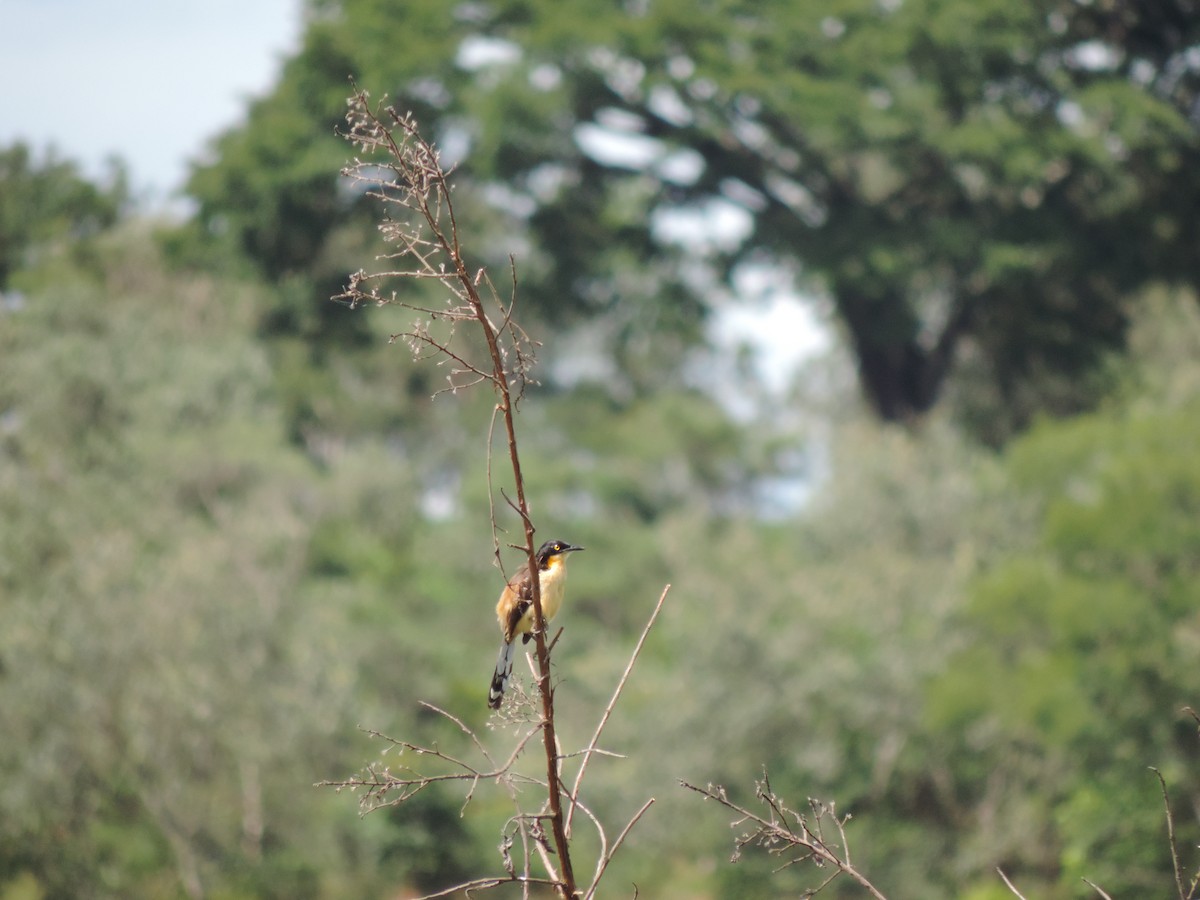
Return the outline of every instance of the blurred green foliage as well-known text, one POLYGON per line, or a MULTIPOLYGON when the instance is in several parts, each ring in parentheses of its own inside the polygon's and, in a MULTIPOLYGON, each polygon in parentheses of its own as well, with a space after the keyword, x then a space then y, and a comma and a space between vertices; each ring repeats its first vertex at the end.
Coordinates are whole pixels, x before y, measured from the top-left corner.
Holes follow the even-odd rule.
POLYGON ((0 290, 7 288, 13 272, 31 262, 30 255, 45 249, 47 244, 69 245, 76 254, 86 250, 90 238, 114 223, 129 200, 125 175, 119 164, 114 163, 106 185, 97 185, 86 179, 74 164, 49 151, 40 156, 25 143, 17 143, 0 150, 0 270, 0 290))
MULTIPOLYGON (((768 422, 736 427, 709 398, 675 390, 625 406, 590 388, 530 394, 519 421, 540 523, 590 547, 573 566, 558 689, 564 745, 584 742, 663 583, 674 588, 605 743, 629 758, 596 762, 588 796, 598 815, 619 822, 650 795, 659 799, 610 875, 656 896, 778 895, 812 885, 804 872, 752 854, 729 867, 729 832, 719 813, 674 787, 678 778, 719 781, 747 796, 765 766, 781 794, 830 798, 849 813, 855 860, 890 896, 990 896, 999 864, 1033 895, 1070 897, 1087 876, 1116 893, 1167 893, 1172 880, 1158 789, 1147 766, 1159 766, 1173 791, 1181 848, 1196 840, 1197 734, 1178 708, 1196 700, 1200 623, 1195 614, 1199 322, 1192 299, 1161 292, 1146 302, 1131 361, 1113 365, 1117 389, 1103 411, 1064 422, 1044 421, 998 458, 940 418, 911 433, 882 426, 843 400, 819 408, 829 469, 801 512, 764 521, 748 498, 777 475, 760 437, 768 422)), ((355 771, 380 751, 356 727, 460 741, 414 705, 419 698, 446 706, 503 747, 506 732, 487 734, 481 688, 496 642, 483 455, 489 404, 484 394, 439 397, 388 430, 354 429, 318 452, 291 439, 271 345, 255 327, 265 285, 166 264, 152 226, 134 221, 100 236, 86 266, 59 256, 15 276, 29 302, 2 319, 0 579, 5 625, 0 643, 0 696, 7 738, 0 750, 0 885, 46 896, 380 896, 491 871, 505 804, 482 796, 460 818, 461 795, 430 791, 418 804, 357 819, 352 798, 310 786, 355 771)), ((413 364, 395 347, 371 390, 405 396, 413 364)))
MULTIPOLYGON (((1195 398, 1175 409, 1120 411, 1040 427, 1013 447, 1009 457, 1016 487, 1041 499, 1037 545, 993 568, 972 586, 962 625, 965 644, 930 689, 929 714, 937 732, 959 736, 945 751, 977 759, 953 784, 953 803, 959 810, 988 808, 990 821, 980 837, 1069 894, 1087 876, 1119 895, 1159 893, 1170 858, 1150 765, 1161 769, 1178 797, 1194 798, 1200 788, 1195 723, 1181 712, 1200 693, 1200 595, 1197 590, 1200 561, 1200 474, 1195 451, 1200 441, 1200 409, 1195 398), (1039 835, 1018 827, 1028 814, 1019 808, 1032 793, 1048 808, 1045 829, 1039 835), (978 778, 989 770, 1004 777, 978 778)), ((1195 846, 1200 830, 1194 816, 1184 814, 1178 837, 1180 847, 1195 846)))
MULTIPOLYGON (((496 846, 512 807, 504 796, 431 790, 402 808, 356 817, 354 797, 311 786, 358 770, 382 750, 360 727, 467 751, 463 734, 416 704, 423 699, 456 713, 491 746, 507 748, 511 732, 488 726, 483 693, 497 638, 489 509, 495 502, 505 565, 520 526, 486 476, 490 395, 440 394, 445 374, 387 339, 410 324, 396 309, 350 310, 324 300, 380 251, 374 208, 335 176, 351 150, 335 136, 350 75, 412 109, 460 165, 454 195, 473 259, 504 285, 508 253, 516 256, 519 319, 541 345, 537 384, 520 407, 521 447, 539 530, 589 547, 573 564, 556 670, 563 747, 585 742, 664 583, 674 587, 608 732, 584 795, 608 823, 657 798, 607 877, 613 895, 732 898, 799 894, 815 874, 751 852, 732 866, 729 823, 676 784, 719 782, 746 804, 763 769, 794 807, 815 795, 848 812, 855 863, 889 896, 1000 898, 999 865, 1033 898, 1090 897, 1084 876, 1116 896, 1171 896, 1174 883, 1155 766, 1170 787, 1185 867, 1200 836, 1200 738, 1181 706, 1199 704, 1200 328, 1195 287, 1195 69, 1176 66, 1195 34, 1180 5, 920 2, 828 6, 638 3, 621 13, 584 3, 408 4, 399 29, 393 3, 314 1, 303 47, 191 182, 200 214, 179 226, 122 216, 124 187, 89 185, 70 164, 16 146, 0 154, 0 289, 0 378, 0 897, 391 897, 498 870, 496 846), (695 384, 718 361, 707 331, 741 265, 789 263, 838 310, 838 344, 775 395, 737 368, 738 417, 695 384), (656 221, 720 201, 752 214, 746 238, 688 248, 664 237, 656 221), (650 140, 652 162, 632 166, 585 151, 579 126, 650 140), (939 332, 954 346, 954 365, 938 372, 939 332), (856 369, 875 408, 855 402, 856 369)), ((577 826, 582 859, 596 847, 577 826)), ((840 881, 826 895, 860 896, 840 881)))
POLYGON ((946 393, 973 434, 1000 445, 1044 411, 1058 416, 1090 408, 1110 385, 1101 377, 1108 354, 1125 346, 1132 292, 1164 280, 1195 288, 1200 147, 1194 120, 1200 81, 1193 58, 1200 24, 1183 0, 1158 4, 980 0, 845 0, 803 7, 781 0, 747 6, 739 2, 600 4, 586 0, 503 0, 448 9, 436 2, 407 3, 402 17, 380 0, 315 1, 304 47, 288 64, 275 91, 252 106, 246 123, 220 139, 216 159, 195 171, 190 187, 207 229, 232 233, 266 272, 325 282, 361 265, 372 221, 355 191, 337 187, 335 170, 346 154, 334 134, 348 77, 414 115, 456 170, 478 259, 496 269, 516 251, 525 321, 544 321, 559 334, 580 326, 617 373, 615 388, 652 391, 702 336, 702 326, 748 268, 773 264, 793 273, 798 288, 827 297, 854 356, 863 393, 885 420, 908 421, 930 410, 946 393), (679 230, 699 215, 730 223, 688 241, 679 230))
MULTIPOLYGON (((310 790, 312 782, 357 764, 367 742, 354 739, 360 669, 372 663, 379 628, 364 628, 338 603, 340 582, 326 578, 319 536, 383 492, 409 494, 403 471, 374 472, 381 453, 368 447, 325 476, 288 441, 268 357, 252 328, 258 286, 166 269, 148 225, 134 222, 97 239, 93 263, 80 269, 63 253, 17 275, 27 305, 6 315, 0 329, 2 435, 0 581, 5 625, 0 643, 0 707, 4 708, 0 857, 4 883, 33 875, 49 896, 165 896, 225 892, 230 896, 331 896, 381 890, 386 881, 455 867, 455 817, 437 826, 447 837, 440 854, 397 855, 394 850, 445 817, 435 806, 405 825, 381 817, 366 828, 335 798, 310 790)), ((381 583, 354 565, 358 605, 384 604, 394 583, 381 583)), ((404 544, 392 548, 402 568, 404 544)))

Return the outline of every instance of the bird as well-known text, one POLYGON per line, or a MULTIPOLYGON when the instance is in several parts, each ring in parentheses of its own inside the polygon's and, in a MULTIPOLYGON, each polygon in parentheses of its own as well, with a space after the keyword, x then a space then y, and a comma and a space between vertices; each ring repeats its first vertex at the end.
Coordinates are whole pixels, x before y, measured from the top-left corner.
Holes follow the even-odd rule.
MULTIPOLYGON (((535 614, 532 597, 532 580, 527 560, 509 580, 502 591, 496 606, 496 613, 503 635, 503 640, 489 690, 488 705, 493 709, 499 708, 512 671, 515 638, 520 635, 524 644, 529 641, 535 628, 535 614)), ((535 555, 539 573, 540 596, 543 615, 547 622, 556 615, 563 601, 566 570, 566 558, 570 553, 586 549, 561 540, 549 540, 542 544, 535 555)))

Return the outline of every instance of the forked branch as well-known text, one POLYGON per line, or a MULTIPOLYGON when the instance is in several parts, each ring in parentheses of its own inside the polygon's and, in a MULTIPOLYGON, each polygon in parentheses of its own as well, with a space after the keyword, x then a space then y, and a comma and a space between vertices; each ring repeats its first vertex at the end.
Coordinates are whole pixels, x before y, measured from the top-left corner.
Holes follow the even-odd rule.
MULTIPOLYGON (((528 570, 537 574, 534 533, 517 444, 515 410, 527 387, 536 345, 513 319, 517 290, 516 268, 510 258, 511 295, 503 300, 485 269, 468 266, 461 242, 448 177, 435 148, 425 140, 412 116, 385 104, 373 108, 366 93, 356 90, 349 102, 347 137, 362 155, 342 172, 388 210, 379 231, 395 251, 383 255, 383 272, 355 272, 344 291, 332 299, 350 305, 397 305, 418 314, 415 323, 391 339, 406 343, 417 359, 433 359, 448 366, 448 392, 487 382, 497 398, 488 437, 488 482, 492 484, 492 439, 497 421, 503 422, 515 494, 499 493, 521 519, 528 570), (409 299, 409 292, 388 286, 399 279, 413 286, 429 281, 439 283, 446 295, 445 306, 409 299), (458 328, 481 334, 486 353, 459 338, 458 328)), ((506 786, 518 808, 505 830, 501 848, 506 877, 476 879, 429 897, 478 891, 508 883, 521 883, 527 897, 530 884, 550 884, 564 900, 592 897, 615 852, 654 801, 649 799, 632 817, 610 845, 604 827, 579 799, 582 782, 592 756, 604 754, 597 743, 665 600, 669 586, 664 591, 599 722, 569 792, 560 780, 564 756, 557 743, 549 645, 544 629, 535 628, 535 676, 540 712, 522 720, 529 723, 509 756, 498 764, 471 730, 451 714, 426 704, 428 708, 456 724, 470 739, 481 761, 450 753, 437 746, 392 739, 373 731, 403 762, 370 765, 359 776, 325 785, 359 792, 362 812, 400 804, 432 785, 453 782, 466 785, 465 810, 480 783, 490 781, 506 786), (591 885, 583 891, 576 884, 569 843, 570 817, 564 816, 564 803, 570 803, 570 816, 580 809, 599 831, 601 850, 591 885), (545 779, 519 775, 513 767, 530 740, 541 733, 545 762, 545 779), (533 814, 521 812, 516 785, 538 785, 546 791, 543 809, 533 814), (543 880, 530 875, 530 860, 536 852, 549 876, 543 880), (517 835, 524 845, 524 871, 519 871, 511 851, 517 835)), ((540 581, 534 577, 531 592, 536 622, 544 622, 540 581)), ((489 492, 494 547, 499 557, 495 501, 489 492)))
MULTIPOLYGON (((436 149, 422 137, 413 117, 386 104, 377 112, 364 91, 356 91, 349 101, 347 137, 368 159, 358 158, 342 173, 365 187, 368 194, 401 213, 399 219, 390 216, 380 228, 384 238, 399 248, 384 258, 401 263, 380 274, 354 273, 346 290, 332 299, 354 306, 364 303, 404 305, 424 316, 403 336, 418 357, 430 353, 454 364, 448 377, 451 391, 483 382, 490 383, 496 395, 496 408, 504 424, 516 496, 515 507, 523 523, 528 570, 536 573, 534 527, 527 501, 515 427, 515 405, 523 394, 533 360, 532 343, 514 320, 515 289, 507 304, 499 297, 483 269, 471 270, 464 256, 446 172, 436 149), (380 285, 392 279, 436 279, 448 293, 445 309, 409 303, 395 290, 385 291, 380 285), (454 346, 457 324, 475 322, 487 349, 486 362, 473 362, 469 353, 454 346), (489 289, 487 298, 480 292, 480 284, 489 289)), ((543 629, 534 630, 542 711, 540 726, 545 753, 550 827, 558 859, 560 895, 569 899, 577 893, 561 803, 549 654, 543 629)), ((544 621, 539 579, 532 579, 532 598, 536 622, 544 621)))
POLYGON ((766 773, 756 784, 756 797, 766 808, 766 815, 759 814, 730 800, 724 788, 718 785, 696 786, 684 781, 682 786, 724 806, 737 814, 732 826, 747 828, 736 838, 732 861, 737 862, 747 847, 756 846, 764 848, 770 854, 789 857, 780 868, 784 868, 809 862, 819 868, 829 867, 833 870, 818 886, 806 892, 804 896, 814 896, 843 874, 859 884, 872 897, 881 900, 887 899, 852 863, 845 828, 849 815, 839 816, 833 804, 810 799, 808 814, 791 809, 772 789, 766 773))
POLYGON ((512 770, 529 741, 538 732, 537 728, 530 729, 521 737, 507 759, 498 766, 473 732, 451 714, 428 703, 421 703, 423 707, 440 715, 457 724, 470 739, 484 762, 474 763, 456 757, 440 749, 437 745, 425 746, 393 738, 373 730, 366 731, 370 736, 388 742, 383 755, 392 754, 398 762, 392 764, 369 764, 361 774, 341 780, 324 781, 317 785, 358 793, 360 812, 365 814, 383 807, 400 805, 432 785, 445 782, 460 782, 468 784, 462 810, 469 805, 480 782, 487 781, 516 780, 512 770), (405 756, 418 758, 429 768, 418 769, 416 765, 398 761, 405 756))

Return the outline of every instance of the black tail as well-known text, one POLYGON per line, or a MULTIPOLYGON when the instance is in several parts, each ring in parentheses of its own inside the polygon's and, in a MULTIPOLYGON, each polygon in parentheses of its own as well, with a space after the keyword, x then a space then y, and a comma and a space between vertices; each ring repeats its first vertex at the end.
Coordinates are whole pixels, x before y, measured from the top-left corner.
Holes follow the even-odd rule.
POLYGON ((488 701, 489 708, 496 709, 500 707, 512 671, 513 661, 513 645, 509 641, 502 644, 489 690, 488 701))

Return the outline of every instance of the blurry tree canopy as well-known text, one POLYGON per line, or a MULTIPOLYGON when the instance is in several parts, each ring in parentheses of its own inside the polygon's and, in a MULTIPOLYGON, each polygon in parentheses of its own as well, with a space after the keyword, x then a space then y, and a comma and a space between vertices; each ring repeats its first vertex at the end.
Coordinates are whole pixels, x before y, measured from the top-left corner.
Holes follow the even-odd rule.
POLYGON ((129 197, 123 169, 115 165, 107 185, 99 185, 84 178, 74 163, 56 158, 53 152, 43 153, 40 159, 26 144, 17 143, 0 150, 0 290, 6 288, 13 272, 25 264, 27 255, 47 241, 80 243, 116 222, 129 197))
POLYGON ((1159 786, 1148 767, 1160 768, 1174 796, 1178 848, 1194 848, 1199 831, 1200 774, 1196 722, 1182 711, 1200 696, 1200 477, 1195 451, 1200 441, 1200 409, 1194 399, 1177 409, 1122 410, 1041 426, 1013 445, 1010 463, 1016 484, 1045 503, 1037 546, 989 569, 972 587, 959 639, 965 643, 929 691, 929 715, 940 749, 927 759, 931 769, 950 775, 935 794, 946 825, 973 833, 964 854, 1007 863, 1036 894, 1055 882, 1065 892, 1089 877, 1117 897, 1169 893, 1163 875, 1172 868, 1159 786))
MULTIPOLYGON (((366 741, 355 741, 356 716, 394 723, 414 714, 410 695, 397 703, 394 684, 419 692, 429 664, 430 641, 406 627, 397 607, 426 605, 425 590, 409 588, 397 602, 397 585, 410 583, 412 559, 428 555, 412 535, 413 476, 375 446, 341 454, 337 472, 321 471, 287 439, 267 351, 253 329, 258 284, 165 268, 150 226, 137 221, 105 232, 81 266, 60 239, 37 266, 19 269, 13 281, 28 297, 20 309, 0 310, 0 658, 0 897, 247 897, 384 896, 389 885, 440 880, 461 873, 464 841, 457 805, 429 798, 402 820, 380 816, 365 826, 349 807, 310 788, 314 782, 359 764, 366 741)), ((487 546, 480 545, 477 581, 487 581, 487 546)), ((493 647, 490 627, 479 678, 493 647)), ((444 593, 470 597, 459 581, 444 593)))
POLYGON ((349 77, 417 117, 461 168, 455 182, 475 198, 474 214, 492 236, 488 264, 518 256, 522 301, 563 331, 582 321, 633 387, 672 371, 742 266, 774 266, 793 273, 797 290, 827 295, 854 351, 863 391, 883 419, 907 421, 932 408, 955 371, 971 373, 955 400, 985 440, 1001 441, 1038 411, 1070 412, 1095 401, 1097 363, 1125 342, 1130 291, 1156 280, 1198 284, 1200 149, 1198 123, 1200 19, 1189 0, 1153 4, 978 0, 837 0, 821 4, 647 1, 618 5, 540 0, 405 4, 402 14, 383 0, 311 0, 308 34, 273 93, 254 104, 245 125, 217 141, 214 161, 196 170, 189 186, 210 229, 226 229, 273 276, 303 273, 322 289, 362 263, 363 223, 356 197, 334 174, 350 152, 335 136, 349 77), (695 234, 702 215, 728 225, 695 234))
MULTIPOLYGON (((821 393, 819 478, 778 470, 797 455, 787 421, 733 422, 709 395, 649 379, 617 401, 604 384, 538 392, 521 408, 530 486, 542 525, 591 548, 574 571, 558 662, 565 746, 587 738, 661 583, 675 586, 604 741, 615 754, 588 805, 603 817, 626 815, 650 793, 659 799, 613 867, 612 878, 656 897, 778 896, 808 889, 801 868, 760 855, 726 866, 731 834, 724 821, 675 788, 677 778, 720 781, 743 798, 766 767, 781 793, 834 800, 852 820, 855 859, 890 895, 981 900, 1008 896, 993 871, 1001 863, 1032 896, 1076 897, 1084 875, 1121 897, 1172 893, 1158 786, 1145 766, 1159 766, 1173 793, 1181 848, 1197 843, 1196 733, 1177 707, 1196 703, 1200 626, 1196 604, 1200 312, 1193 294, 1156 288, 1137 297, 1128 356, 1112 365, 1110 398, 1089 416, 1039 423, 1000 455, 967 438, 939 411, 920 430, 883 427, 848 399, 854 388, 811 361, 797 384, 821 393), (803 507, 759 503, 800 480, 809 490, 803 507)), ((483 391, 429 400, 438 379, 385 342, 393 310, 353 321, 369 341, 325 342, 299 301, 293 318, 263 316, 304 274, 265 286, 218 242, 180 268, 163 257, 153 226, 135 220, 78 244, 64 219, 11 276, 25 303, 0 307, 0 702, 0 895, 122 897, 372 897, 419 893, 490 867, 512 806, 477 798, 464 817, 461 794, 432 789, 403 814, 354 815, 353 800, 309 787, 357 768, 377 751, 354 725, 405 733, 429 725, 415 698, 441 703, 482 733, 496 633, 491 607, 502 577, 491 564, 485 444, 493 398, 483 391), (289 428, 325 429, 299 449, 289 428)), ((547 352, 603 355, 557 334, 547 352)), ((821 896, 856 896, 837 883, 821 896)), ((354 225, 333 235, 349 248, 354 225)))

